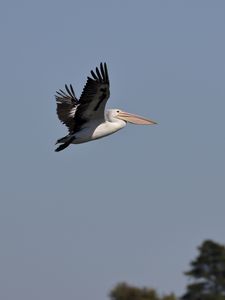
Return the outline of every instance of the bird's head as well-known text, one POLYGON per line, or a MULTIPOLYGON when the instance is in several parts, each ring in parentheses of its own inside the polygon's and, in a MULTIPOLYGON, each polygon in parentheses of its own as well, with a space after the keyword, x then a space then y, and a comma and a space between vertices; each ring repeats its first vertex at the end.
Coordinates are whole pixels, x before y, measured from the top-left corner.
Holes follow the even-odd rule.
POLYGON ((119 109, 109 109, 108 112, 107 116, 109 120, 113 122, 113 120, 118 119, 123 120, 123 121, 139 125, 152 125, 157 124, 157 123, 151 120, 144 117, 133 114, 126 112, 123 111, 119 109))

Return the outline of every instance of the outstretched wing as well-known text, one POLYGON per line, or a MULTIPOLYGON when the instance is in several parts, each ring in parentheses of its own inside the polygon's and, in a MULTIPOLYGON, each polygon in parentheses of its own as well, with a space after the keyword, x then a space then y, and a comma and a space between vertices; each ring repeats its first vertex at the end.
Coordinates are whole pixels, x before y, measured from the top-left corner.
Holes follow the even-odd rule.
POLYGON ((56 99, 57 105, 57 114, 60 121, 68 127, 70 135, 74 132, 75 121, 74 118, 77 107, 79 103, 78 100, 75 95, 72 85, 69 86, 69 88, 66 84, 65 87, 66 93, 62 90, 57 91, 56 99))
POLYGON ((75 123, 78 127, 87 122, 94 119, 104 119, 104 112, 106 103, 110 95, 109 85, 109 80, 107 67, 106 63, 103 64, 101 63, 99 68, 96 67, 96 71, 91 71, 92 78, 88 76, 87 82, 84 88, 79 101, 79 105, 77 108, 75 116, 75 123))

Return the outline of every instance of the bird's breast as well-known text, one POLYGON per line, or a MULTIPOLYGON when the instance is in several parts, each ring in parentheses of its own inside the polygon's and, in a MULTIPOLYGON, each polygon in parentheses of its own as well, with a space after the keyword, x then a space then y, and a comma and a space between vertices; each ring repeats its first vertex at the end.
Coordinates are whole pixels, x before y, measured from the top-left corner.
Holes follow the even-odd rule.
POLYGON ((95 131, 93 132, 92 139, 96 139, 112 134, 116 132, 124 127, 124 125, 119 123, 113 122, 109 122, 107 121, 103 123, 96 127, 95 131))
POLYGON ((109 122, 108 121, 98 124, 86 124, 80 131, 75 133, 75 136, 74 134, 75 139, 73 142, 74 144, 83 143, 93 140, 98 139, 103 137, 114 133, 121 129, 125 126, 125 123, 109 122))

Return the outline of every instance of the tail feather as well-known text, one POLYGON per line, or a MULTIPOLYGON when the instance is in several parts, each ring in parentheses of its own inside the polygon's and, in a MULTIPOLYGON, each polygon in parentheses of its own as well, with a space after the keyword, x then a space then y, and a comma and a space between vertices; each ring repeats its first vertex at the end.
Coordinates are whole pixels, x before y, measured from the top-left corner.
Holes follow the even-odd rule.
MULTIPOLYGON (((72 137, 71 138, 66 141, 66 142, 62 144, 54 150, 56 151, 54 152, 58 152, 63 150, 69 146, 73 141, 73 140, 76 138, 72 137)), ((58 139, 57 143, 59 141, 58 139)))
POLYGON ((63 143, 67 141, 68 136, 64 136, 64 137, 57 140, 55 144, 56 145, 60 143, 63 143))

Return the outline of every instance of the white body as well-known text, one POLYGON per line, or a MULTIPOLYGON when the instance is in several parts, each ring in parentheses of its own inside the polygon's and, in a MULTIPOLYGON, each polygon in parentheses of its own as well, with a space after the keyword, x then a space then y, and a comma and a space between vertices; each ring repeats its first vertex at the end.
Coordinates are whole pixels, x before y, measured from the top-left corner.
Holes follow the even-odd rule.
POLYGON ((126 126, 126 122, 122 120, 117 120, 114 122, 106 121, 102 122, 102 120, 88 123, 86 123, 84 127, 78 132, 73 135, 75 139, 72 143, 74 144, 78 144, 83 143, 101 138, 114 133, 123 128, 126 126))

